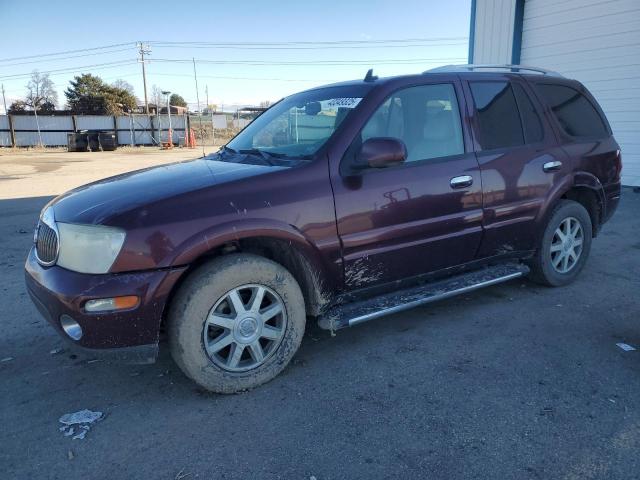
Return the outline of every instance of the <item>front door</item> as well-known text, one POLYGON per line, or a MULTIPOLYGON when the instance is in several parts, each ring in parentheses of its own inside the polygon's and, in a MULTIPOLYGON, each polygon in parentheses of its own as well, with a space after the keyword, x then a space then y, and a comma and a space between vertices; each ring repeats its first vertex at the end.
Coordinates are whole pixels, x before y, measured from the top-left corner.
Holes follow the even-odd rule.
POLYGON ((387 97, 368 120, 341 161, 340 172, 332 173, 338 231, 343 250, 346 290, 352 290, 408 278, 470 261, 475 257, 482 235, 482 197, 479 167, 474 153, 465 149, 460 85, 455 81, 441 83, 427 83, 398 90, 387 97), (354 152, 361 143, 372 137, 394 137, 403 141, 407 149, 407 160, 401 165, 349 173, 349 162, 354 161, 354 152))

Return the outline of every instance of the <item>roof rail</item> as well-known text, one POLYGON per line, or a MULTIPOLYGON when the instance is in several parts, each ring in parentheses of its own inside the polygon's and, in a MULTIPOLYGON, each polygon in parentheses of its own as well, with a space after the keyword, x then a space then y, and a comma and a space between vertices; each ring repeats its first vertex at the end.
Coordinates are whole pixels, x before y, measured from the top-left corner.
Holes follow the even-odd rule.
POLYGON ((466 72, 486 70, 499 71, 507 71, 513 73, 533 73, 552 76, 563 77, 560 73, 553 71, 536 67, 531 67, 522 65, 500 64, 468 64, 466 65, 448 65, 431 69, 423 72, 423 74, 429 73, 448 72, 466 72))

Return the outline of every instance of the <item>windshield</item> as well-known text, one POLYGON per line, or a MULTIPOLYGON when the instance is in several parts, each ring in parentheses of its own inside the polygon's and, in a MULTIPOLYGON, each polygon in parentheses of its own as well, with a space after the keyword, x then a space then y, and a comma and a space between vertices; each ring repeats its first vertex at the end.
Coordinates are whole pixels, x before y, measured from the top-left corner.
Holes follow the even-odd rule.
POLYGON ((352 86, 330 87, 299 93, 283 99, 261 115, 228 143, 227 148, 242 153, 253 153, 288 158, 311 158, 327 141, 346 117, 359 103, 370 88, 367 84, 352 86))

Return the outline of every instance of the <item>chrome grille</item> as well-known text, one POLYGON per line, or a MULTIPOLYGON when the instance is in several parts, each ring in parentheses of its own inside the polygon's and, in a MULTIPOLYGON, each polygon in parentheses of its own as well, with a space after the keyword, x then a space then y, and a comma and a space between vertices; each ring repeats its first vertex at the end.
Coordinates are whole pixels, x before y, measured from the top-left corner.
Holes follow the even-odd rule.
POLYGON ((37 233, 36 246, 36 252, 38 260, 45 265, 51 265, 56 261, 58 250, 58 238, 57 233, 55 230, 44 223, 40 222, 37 233))

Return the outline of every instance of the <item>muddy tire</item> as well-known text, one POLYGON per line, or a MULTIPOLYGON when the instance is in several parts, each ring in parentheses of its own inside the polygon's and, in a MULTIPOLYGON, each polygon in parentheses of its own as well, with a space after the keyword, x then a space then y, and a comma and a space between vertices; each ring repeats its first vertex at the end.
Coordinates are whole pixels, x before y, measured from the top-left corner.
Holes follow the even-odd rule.
POLYGON ((185 374, 195 382, 209 391, 220 393, 233 393, 251 389, 271 380, 285 368, 299 348, 304 333, 306 318, 304 300, 299 286, 293 276, 281 265, 262 257, 249 254, 233 254, 218 258, 198 268, 183 283, 173 300, 168 315, 169 344, 173 359, 185 374))
POLYGON ((534 282, 553 287, 566 285, 574 281, 584 266, 590 253, 592 238, 592 223, 588 212, 581 204, 570 200, 562 200, 555 208, 549 220, 535 255, 530 262, 531 272, 530 277, 534 282))

